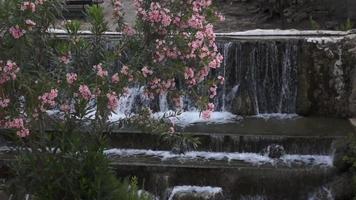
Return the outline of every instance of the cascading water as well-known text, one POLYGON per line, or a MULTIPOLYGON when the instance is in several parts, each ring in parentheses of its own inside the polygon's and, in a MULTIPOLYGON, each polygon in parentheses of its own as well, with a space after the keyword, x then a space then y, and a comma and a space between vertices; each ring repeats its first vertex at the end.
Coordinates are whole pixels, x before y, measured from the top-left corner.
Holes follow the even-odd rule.
MULTIPOLYGON (((220 69, 215 72, 215 75, 221 75, 225 77, 225 85, 220 87, 217 99, 215 101, 216 107, 216 111, 225 111, 243 115, 253 115, 271 113, 296 113, 297 84, 297 77, 298 55, 299 45, 298 41, 276 41, 272 40, 250 41, 236 40, 234 41, 220 41, 218 44, 219 50, 224 57, 223 63, 220 69)), ((144 97, 142 87, 130 88, 128 96, 121 99, 120 104, 119 113, 128 114, 134 112, 135 104, 143 104, 143 100, 146 106, 148 101, 144 97)), ((167 94, 161 94, 157 101, 157 112, 166 112, 172 109, 167 99, 167 94)), ((185 111, 194 111, 196 107, 190 102, 188 97, 184 97, 183 102, 185 111)))
POLYGON ((260 41, 246 41, 220 42, 219 47, 220 51, 224 54, 224 65, 221 69, 225 75, 226 80, 226 84, 222 90, 222 98, 218 102, 223 102, 219 109, 224 110, 231 111, 238 114, 250 115, 268 113, 296 113, 297 81, 298 51, 299 47, 297 41, 285 41, 283 42, 271 40, 266 41, 262 40, 260 41))

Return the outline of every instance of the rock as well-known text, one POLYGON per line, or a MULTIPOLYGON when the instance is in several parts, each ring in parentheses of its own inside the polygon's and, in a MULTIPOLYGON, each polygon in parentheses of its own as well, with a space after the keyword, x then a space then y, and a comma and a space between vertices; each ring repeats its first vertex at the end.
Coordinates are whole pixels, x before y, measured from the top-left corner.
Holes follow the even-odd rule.
POLYGON ((331 191, 333 195, 335 200, 339 200, 350 199, 354 196, 353 191, 353 185, 352 174, 346 173, 345 173, 336 177, 328 184, 331 191))
POLYGON ((281 145, 276 144, 272 144, 268 146, 263 150, 263 155, 265 155, 271 158, 276 159, 282 157, 284 154, 285 156, 285 150, 283 146, 281 145))
POLYGON ((218 187, 213 187, 207 186, 203 187, 199 186, 176 186, 176 187, 168 189, 166 193, 167 194, 165 200, 223 200, 225 199, 222 192, 222 189, 218 187))
POLYGON ((315 192, 311 194, 311 196, 307 199, 318 200, 334 200, 333 194, 332 193, 328 187, 324 186, 319 188, 315 191, 315 192))
POLYGON ((256 113, 256 109, 254 106, 253 101, 250 96, 247 89, 242 85, 239 90, 241 91, 240 94, 236 95, 236 97, 233 101, 232 107, 233 113, 243 116, 253 115, 256 113))
POLYGON ((350 166, 350 164, 346 163, 344 160, 344 159, 347 154, 349 150, 348 144, 346 140, 339 140, 334 143, 334 146, 335 150, 333 156, 333 164, 339 172, 343 172, 348 170, 350 166))
POLYGON ((156 196, 149 192, 145 190, 139 190, 138 193, 139 197, 141 197, 145 199, 155 200, 159 200, 158 199, 156 196))
POLYGON ((309 197, 309 199, 316 200, 343 200, 350 199, 354 196, 353 191, 353 187, 352 174, 348 173, 344 173, 333 178, 330 182, 325 185, 321 187, 316 189, 309 197))

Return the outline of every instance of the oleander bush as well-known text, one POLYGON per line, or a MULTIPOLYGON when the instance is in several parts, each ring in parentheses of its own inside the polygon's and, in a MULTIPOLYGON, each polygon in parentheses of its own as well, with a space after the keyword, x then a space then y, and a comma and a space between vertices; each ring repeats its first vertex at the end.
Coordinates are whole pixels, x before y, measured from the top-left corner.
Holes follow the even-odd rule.
POLYGON ((201 110, 202 118, 209 118, 214 108, 213 100, 216 95, 218 86, 224 82, 224 77, 216 75, 215 70, 220 67, 223 57, 218 53, 212 22, 223 18, 211 7, 212 0, 135 0, 138 16, 135 26, 131 27, 123 22, 122 4, 120 0, 113 0, 114 17, 122 34, 114 49, 107 48, 108 40, 105 34, 107 23, 104 18, 103 10, 99 5, 87 8, 87 18, 91 25, 89 38, 82 34, 80 21, 65 21, 62 16, 64 0, 0 0, 0 127, 12 130, 12 137, 16 144, 15 160, 11 164, 13 177, 8 186, 9 192, 19 199, 30 193, 36 199, 64 199, 68 200, 91 199, 148 199, 139 194, 136 182, 118 181, 110 167, 110 162, 104 153, 107 137, 113 128, 128 123, 145 131, 163 135, 170 142, 174 141, 179 146, 196 146, 196 139, 176 133, 174 125, 169 120, 152 118, 150 108, 142 106, 135 114, 128 116, 120 121, 111 121, 110 116, 117 111, 120 99, 128 95, 129 88, 138 85, 143 86, 147 99, 154 99, 165 93, 175 106, 176 114, 182 111, 182 96, 189 96, 201 110), (61 20, 65 22, 65 37, 57 37, 55 26, 61 20), (190 88, 185 91, 180 88, 190 88))

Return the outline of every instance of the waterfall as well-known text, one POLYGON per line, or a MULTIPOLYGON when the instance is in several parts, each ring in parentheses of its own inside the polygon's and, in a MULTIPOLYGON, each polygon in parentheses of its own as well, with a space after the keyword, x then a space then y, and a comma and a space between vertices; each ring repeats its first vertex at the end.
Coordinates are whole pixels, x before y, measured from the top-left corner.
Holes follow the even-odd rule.
MULTIPOLYGON (((254 40, 235 40, 233 41, 218 41, 218 50, 223 54, 224 60, 220 69, 213 71, 214 76, 220 75, 225 77, 225 84, 218 88, 218 95, 215 101, 216 111, 230 112, 242 115, 251 115, 275 113, 296 113, 297 81, 298 51, 299 47, 298 41, 254 40)), ((152 105, 152 103, 144 97, 144 87, 138 87, 129 88, 128 95, 120 98, 120 104, 118 112, 126 115, 135 112, 136 105, 152 105)), ((154 100, 157 107, 156 111, 161 112, 166 112, 173 109, 167 98, 167 92, 160 95, 158 99, 154 100)), ((185 111, 196 111, 195 105, 190 101, 189 97, 182 97, 183 103, 183 107, 185 111)))
POLYGON ((164 94, 160 94, 159 99, 159 104, 160 112, 166 112, 170 109, 169 108, 167 97, 167 92, 162 93, 164 94))
POLYGON ((253 41, 236 40, 234 41, 220 41, 219 45, 219 49, 224 56, 224 62, 220 74, 225 74, 226 84, 221 89, 222 95, 219 95, 218 105, 218 109, 222 111, 231 111, 237 114, 245 114, 249 115, 271 113, 296 113, 297 77, 298 55, 299 46, 298 41, 283 41, 267 40, 253 41))

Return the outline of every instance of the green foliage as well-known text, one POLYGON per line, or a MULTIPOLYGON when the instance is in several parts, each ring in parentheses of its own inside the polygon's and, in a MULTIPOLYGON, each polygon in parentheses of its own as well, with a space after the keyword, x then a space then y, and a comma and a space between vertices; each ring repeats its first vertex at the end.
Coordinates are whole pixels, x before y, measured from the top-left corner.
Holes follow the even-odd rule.
POLYGON ((87 10, 87 12, 89 20, 92 25, 92 29, 91 30, 93 34, 98 35, 103 33, 108 30, 107 26, 107 22, 105 21, 104 12, 103 8, 99 6, 90 6, 87 10))
POLYGON ((347 31, 353 29, 354 25, 354 23, 349 19, 351 18, 348 18, 345 23, 340 25, 340 30, 345 31, 347 31))
POLYGON ((312 29, 316 30, 320 30, 321 28, 320 24, 314 20, 312 16, 310 16, 309 19, 310 24, 312 28, 312 29))
POLYGON ((66 131, 67 132, 56 132, 48 133, 44 136, 41 136, 42 142, 31 145, 31 150, 21 151, 13 165, 15 178, 11 180, 9 192, 16 195, 16 199, 20 199, 26 194, 33 194, 35 200, 81 200, 86 199, 109 200, 148 200, 148 197, 140 197, 138 192, 137 181, 130 183, 126 180, 121 182, 117 180, 113 171, 109 170, 109 162, 103 153, 102 145, 97 145, 102 142, 100 138, 90 137, 82 133, 66 131), (67 133, 66 137, 62 136, 67 133))
MULTIPOLYGON (((352 173, 353 175, 353 179, 352 177, 353 183, 353 190, 354 194, 356 194, 356 137, 353 133, 352 135, 348 136, 347 142, 348 141, 346 154, 343 158, 343 161, 345 162, 347 169, 345 169, 352 173)), ((354 196, 353 200, 354 199, 356 200, 356 196, 354 196)))

